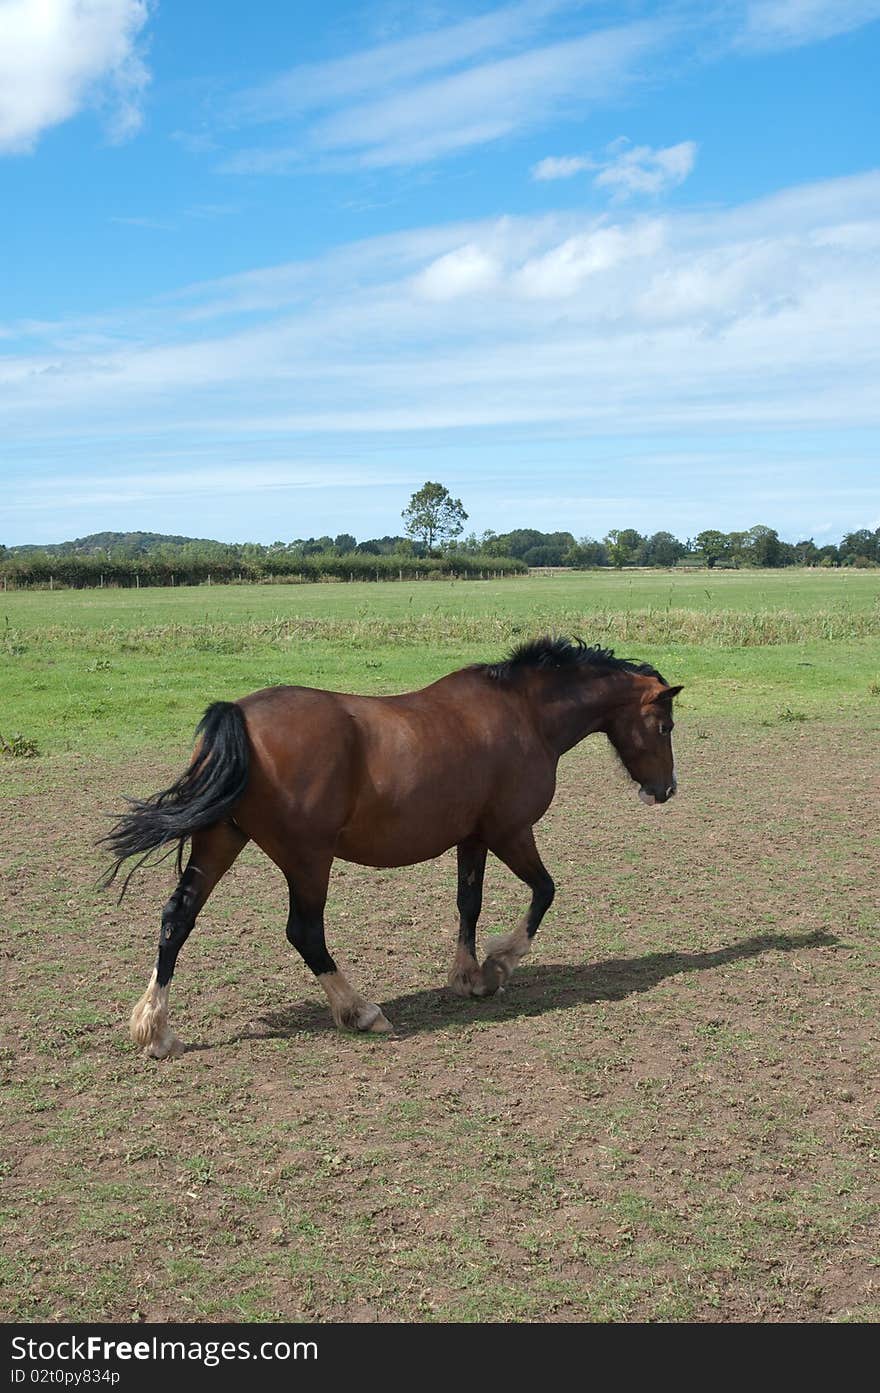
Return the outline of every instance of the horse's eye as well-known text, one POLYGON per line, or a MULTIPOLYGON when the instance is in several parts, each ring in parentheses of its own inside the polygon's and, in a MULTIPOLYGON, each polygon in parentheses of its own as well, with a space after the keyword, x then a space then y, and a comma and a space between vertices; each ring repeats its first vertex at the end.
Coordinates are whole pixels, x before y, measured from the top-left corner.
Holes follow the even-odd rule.
POLYGON ((659 732, 661 735, 671 733, 674 728, 674 723, 670 721, 667 723, 661 723, 659 727, 659 732))

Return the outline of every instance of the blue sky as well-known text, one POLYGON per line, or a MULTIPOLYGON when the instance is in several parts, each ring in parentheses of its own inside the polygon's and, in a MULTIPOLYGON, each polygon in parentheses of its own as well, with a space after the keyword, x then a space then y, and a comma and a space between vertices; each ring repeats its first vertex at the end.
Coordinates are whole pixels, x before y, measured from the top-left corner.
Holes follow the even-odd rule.
POLYGON ((880 413, 880 168, 876 74, 880 69, 880 0, 518 1, 511 3, 260 5, 142 0, 0 0, 0 542, 53 542, 99 530, 148 530, 262 542, 350 530, 360 538, 401 530, 400 510, 425 479, 440 479, 462 498, 474 530, 534 526, 600 536, 613 526, 691 536, 704 527, 776 526, 783 537, 834 540, 852 527, 880 525, 877 424, 880 413))

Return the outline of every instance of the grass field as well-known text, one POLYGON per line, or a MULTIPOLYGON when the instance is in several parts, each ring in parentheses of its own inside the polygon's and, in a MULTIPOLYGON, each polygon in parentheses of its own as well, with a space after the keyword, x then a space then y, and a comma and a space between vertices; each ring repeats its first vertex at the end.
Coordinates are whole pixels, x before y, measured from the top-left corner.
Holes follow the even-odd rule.
MULTIPOLYGON (((3 966, 0 1317, 9 1320, 877 1320, 878 1299, 878 774, 880 766, 880 573, 597 574, 504 581, 5 594, 0 607, 0 734, 36 742, 39 758, 0 757, 3 966), (322 994, 284 940, 285 896, 280 873, 249 847, 207 905, 175 975, 172 1016, 190 1047, 181 1060, 158 1065, 140 1057, 125 1036, 126 1017, 151 968, 160 908, 172 882, 169 867, 137 876, 123 905, 94 886, 103 861, 93 844, 124 795, 150 792, 178 772, 203 706, 276 681, 385 692, 418 686, 463 663, 496 657, 517 639, 546 628, 576 632, 653 663, 684 690, 675 715, 681 794, 662 810, 639 805, 601 740, 590 740, 563 761, 559 792, 537 835, 559 891, 534 949, 502 998, 469 1004, 444 992, 454 933, 454 853, 419 867, 380 873, 337 863, 328 910, 328 941, 341 964, 397 1025, 393 1039, 350 1037, 333 1031, 322 994)), ((480 937, 510 927, 524 904, 524 890, 497 864, 490 866, 480 937)))
POLYGON ((404 690, 419 686, 466 662, 493 658, 525 635, 550 629, 580 634, 652 662, 670 679, 687 683, 686 707, 699 715, 772 719, 787 708, 817 714, 828 706, 854 711, 863 707, 870 683, 880 678, 880 572, 814 572, 675 573, 601 573, 507 581, 179 588, 141 591, 10 592, 1 598, 0 734, 21 733, 50 752, 169 747, 179 756, 205 703, 284 682, 366 691, 404 690))

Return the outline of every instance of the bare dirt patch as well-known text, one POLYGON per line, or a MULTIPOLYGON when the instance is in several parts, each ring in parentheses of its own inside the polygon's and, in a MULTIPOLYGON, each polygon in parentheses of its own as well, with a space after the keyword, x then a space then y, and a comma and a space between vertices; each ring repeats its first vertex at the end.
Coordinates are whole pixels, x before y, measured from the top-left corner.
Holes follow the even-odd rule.
MULTIPOLYGON (((378 872, 338 864, 331 886, 328 939, 340 963, 398 1027, 392 1040, 336 1033, 320 991, 284 940, 285 893, 278 871, 249 849, 215 893, 181 959, 172 994, 172 1019, 190 1048, 182 1060, 158 1065, 140 1057, 125 1035, 126 1014, 148 978, 171 866, 136 877, 122 906, 94 887, 101 861, 92 844, 123 793, 148 792, 176 770, 142 758, 124 768, 71 756, 0 768, 4 1007, 0 1313, 7 1319, 594 1320, 598 1319, 859 1320, 877 1319, 878 957, 876 754, 856 727, 815 722, 745 731, 720 725, 681 735, 682 794, 665 809, 643 809, 602 745, 592 741, 564 761, 559 794, 538 835, 559 890, 537 943, 502 998, 466 1003, 443 990, 454 934, 454 855, 406 871, 378 872)), ((480 937, 509 928, 524 904, 525 889, 491 861, 480 937)))

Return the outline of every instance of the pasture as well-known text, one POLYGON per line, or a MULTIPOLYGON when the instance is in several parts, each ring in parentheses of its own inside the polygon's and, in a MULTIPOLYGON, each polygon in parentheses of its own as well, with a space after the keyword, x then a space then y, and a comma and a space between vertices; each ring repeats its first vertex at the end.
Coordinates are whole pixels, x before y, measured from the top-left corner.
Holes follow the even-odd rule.
MULTIPOLYGON (((7 1320, 571 1321, 576 1320, 872 1321, 880 1316, 878 1252, 878 773, 880 769, 880 572, 621 573, 498 581, 5 593, 0 608, 0 736, 35 742, 40 757, 0 757, 3 968, 0 1317, 7 1320), (336 863, 328 902, 328 944, 341 966, 397 1026, 393 1038, 344 1035, 334 1029, 321 991, 285 940, 286 893, 279 871, 248 847, 205 908, 174 975, 171 1016, 190 1049, 162 1065, 141 1057, 127 1038, 127 1017, 152 968, 161 907, 174 880, 171 862, 136 875, 122 904, 95 885, 106 860, 94 845, 125 796, 148 794, 179 774, 205 705, 280 681, 376 693, 410 689, 549 627, 607 644, 686 686, 675 706, 680 795, 664 808, 643 808, 599 736, 564 757, 558 794, 536 835, 558 893, 532 950, 501 998, 465 1002, 444 990, 456 930, 454 852, 421 866, 385 872, 336 863)), ((526 888, 490 859, 477 948, 521 916, 526 888)))

